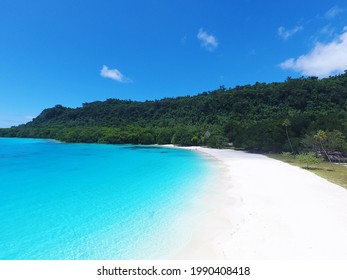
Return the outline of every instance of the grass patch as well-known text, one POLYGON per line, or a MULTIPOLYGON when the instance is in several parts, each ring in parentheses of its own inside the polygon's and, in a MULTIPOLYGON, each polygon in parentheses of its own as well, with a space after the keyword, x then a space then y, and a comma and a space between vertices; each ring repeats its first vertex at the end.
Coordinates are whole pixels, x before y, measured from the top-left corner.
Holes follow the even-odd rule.
POLYGON ((317 163, 313 165, 308 166, 308 167, 293 156, 289 154, 268 154, 267 156, 271 158, 279 160, 290 164, 296 166, 300 167, 316 174, 321 177, 326 179, 331 182, 339 185, 347 189, 347 166, 340 165, 338 164, 334 164, 335 171, 333 170, 331 164, 328 162, 323 162, 317 163))

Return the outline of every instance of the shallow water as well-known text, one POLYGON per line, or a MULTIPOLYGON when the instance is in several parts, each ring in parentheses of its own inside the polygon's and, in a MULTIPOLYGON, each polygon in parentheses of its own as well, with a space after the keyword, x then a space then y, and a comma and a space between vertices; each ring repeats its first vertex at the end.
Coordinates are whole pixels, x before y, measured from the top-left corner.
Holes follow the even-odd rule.
POLYGON ((159 259, 166 258, 189 242, 190 231, 194 231, 191 218, 194 199, 205 191, 203 182, 208 179, 212 171, 206 160, 198 154, 188 150, 151 146, 81 144, 67 144, 49 140, 0 138, 0 259, 159 259))

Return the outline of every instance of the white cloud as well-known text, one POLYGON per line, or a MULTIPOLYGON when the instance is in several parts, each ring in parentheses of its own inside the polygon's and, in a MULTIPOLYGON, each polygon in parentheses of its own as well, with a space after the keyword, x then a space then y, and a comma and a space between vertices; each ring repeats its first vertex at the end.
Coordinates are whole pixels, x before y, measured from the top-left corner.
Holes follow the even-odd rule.
POLYGON ((287 39, 295 34, 300 31, 303 30, 303 26, 297 26, 292 29, 288 30, 287 30, 282 26, 281 25, 278 29, 278 34, 282 39, 287 40, 287 39))
POLYGON ((329 19, 333 19, 334 18, 339 14, 345 11, 344 10, 344 9, 339 8, 337 5, 335 6, 334 6, 325 13, 325 18, 329 19))
POLYGON ((201 42, 201 46, 205 48, 205 49, 209 51, 213 51, 214 49, 218 47, 218 42, 215 36, 207 34, 203 29, 200 29, 197 35, 197 37, 201 42))
POLYGON ((315 46, 308 54, 302 55, 298 59, 291 58, 287 60, 280 64, 281 69, 290 69, 299 72, 304 75, 312 76, 325 77, 335 74, 340 73, 347 69, 347 26, 345 26, 341 35, 337 38, 327 44, 317 43, 316 42, 315 46))
POLYGON ((128 78, 123 75, 119 70, 115 69, 109 69, 108 66, 104 65, 103 66, 101 70, 100 75, 105 78, 109 78, 116 81, 123 83, 127 83, 132 82, 131 79, 128 78))
POLYGON ((320 34, 330 36, 330 37, 334 35, 335 31, 335 28, 330 25, 325 25, 327 26, 322 27, 319 31, 320 34))

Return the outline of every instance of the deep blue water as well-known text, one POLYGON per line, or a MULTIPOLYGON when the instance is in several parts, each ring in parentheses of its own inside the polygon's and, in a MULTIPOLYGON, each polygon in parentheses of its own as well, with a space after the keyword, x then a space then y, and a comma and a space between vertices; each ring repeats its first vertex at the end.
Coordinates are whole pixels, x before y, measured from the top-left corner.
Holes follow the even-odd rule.
POLYGON ((192 199, 204 190, 201 184, 209 175, 211 170, 206 160, 202 160, 199 154, 187 150, 149 146, 82 144, 67 144, 49 140, 0 138, 0 259, 132 259, 157 259, 169 257, 169 253, 183 246, 189 237, 189 232, 180 230, 190 221, 184 219, 184 215, 190 212, 192 205, 192 199))

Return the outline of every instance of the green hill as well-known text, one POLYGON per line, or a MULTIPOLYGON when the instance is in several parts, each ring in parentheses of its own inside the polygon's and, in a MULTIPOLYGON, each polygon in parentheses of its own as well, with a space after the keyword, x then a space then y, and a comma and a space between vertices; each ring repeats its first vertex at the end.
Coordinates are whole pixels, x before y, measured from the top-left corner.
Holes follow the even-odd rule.
POLYGON ((25 137, 52 138, 68 142, 96 142, 101 143, 164 144, 171 143, 183 145, 205 145, 213 147, 220 147, 230 142, 237 148, 262 151, 289 151, 290 147, 283 122, 287 119, 288 134, 295 150, 301 150, 305 148, 303 139, 309 137, 317 131, 322 129, 328 132, 338 131, 342 137, 347 137, 347 71, 343 74, 323 79, 319 79, 315 77, 293 79, 289 77, 285 82, 268 84, 258 83, 252 85, 238 86, 232 89, 221 87, 214 91, 206 92, 193 96, 166 98, 160 100, 140 102, 136 101, 112 99, 87 103, 81 107, 73 109, 59 105, 42 111, 40 115, 32 121, 24 125, 0 130, 0 137, 25 137))

